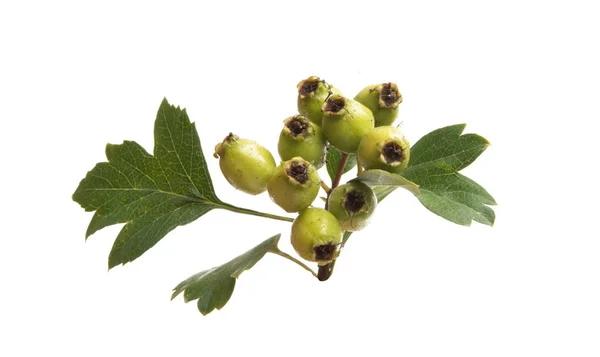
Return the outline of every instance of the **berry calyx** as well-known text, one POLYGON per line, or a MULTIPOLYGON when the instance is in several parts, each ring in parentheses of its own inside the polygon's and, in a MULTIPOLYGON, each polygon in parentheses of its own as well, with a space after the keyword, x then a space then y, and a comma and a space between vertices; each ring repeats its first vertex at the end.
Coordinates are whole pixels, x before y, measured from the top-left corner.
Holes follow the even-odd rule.
POLYGON ((297 98, 298 112, 302 115, 318 125, 322 125, 323 112, 321 111, 321 107, 325 100, 331 95, 340 93, 338 89, 316 76, 311 76, 297 84, 298 92, 298 100, 297 98))
POLYGON ((403 99, 396 84, 392 82, 375 85, 367 86, 356 95, 354 99, 369 108, 373 113, 376 127, 390 125, 394 122, 398 115, 398 108, 403 99))
POLYGON ((307 161, 299 157, 295 157, 280 164, 274 171, 267 185, 267 189, 273 202, 288 212, 297 212, 309 207, 317 196, 320 186, 320 179, 317 173, 316 168, 307 161))
POLYGON ((298 255, 308 261, 316 262, 320 265, 324 265, 336 259, 339 253, 339 249, 343 234, 343 230, 336 217, 326 210, 318 208, 307 208, 301 212, 292 224, 291 235, 291 243, 298 255))
POLYGON ((327 143, 320 127, 303 116, 299 115, 288 118, 284 120, 284 126, 279 136, 278 149, 279 154, 282 160, 289 160, 294 157, 301 157, 309 162, 318 169, 324 164, 325 160, 326 149, 327 143))
POLYGON ((369 219, 374 212, 377 204, 377 199, 372 189, 364 183, 357 181, 351 181, 343 185, 336 187, 330 194, 328 200, 328 211, 332 213, 339 221, 343 229, 347 231, 357 231, 362 229, 368 225, 369 219))
POLYGON ((351 153, 356 152, 362 137, 374 128, 374 118, 372 112, 366 107, 357 101, 335 94, 329 97, 322 107, 324 115, 322 129, 327 140, 334 146, 342 152, 351 153))
POLYGON ((268 150, 254 141, 242 138, 230 133, 223 141, 215 146, 214 158, 219 158, 219 166, 225 178, 233 187, 249 194, 256 195, 265 191, 270 178, 276 166, 274 158, 268 150))
POLYGON ((398 128, 389 126, 376 127, 362 139, 357 153, 360 164, 366 169, 379 169, 394 173, 399 173, 403 171, 408 164, 410 157, 410 144, 403 134, 398 128))

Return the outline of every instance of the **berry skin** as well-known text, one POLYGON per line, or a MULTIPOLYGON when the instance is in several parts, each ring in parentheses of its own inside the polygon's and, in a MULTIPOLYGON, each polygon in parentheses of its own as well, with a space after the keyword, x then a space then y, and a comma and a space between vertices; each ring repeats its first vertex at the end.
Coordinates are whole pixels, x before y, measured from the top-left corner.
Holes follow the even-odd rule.
POLYGON ((332 213, 338 220, 345 231, 359 231, 368 225, 369 219, 375 210, 377 203, 377 199, 372 189, 364 183, 357 181, 351 181, 346 184, 336 187, 331 193, 328 200, 328 211, 332 213))
POLYGON ((288 212, 298 212, 310 206, 318 194, 320 186, 320 179, 314 166, 307 161, 299 157, 296 157, 282 163, 277 167, 268 183, 267 188, 272 201, 288 212))
POLYGON ((318 169, 323 165, 325 161, 326 147, 327 143, 323 135, 321 128, 304 117, 299 115, 287 118, 284 122, 284 126, 279 136, 278 149, 279 154, 282 160, 288 160, 294 157, 301 157, 309 162, 318 169))
POLYGON ((297 101, 298 111, 301 115, 320 126, 322 125, 323 112, 321 111, 321 107, 325 100, 332 94, 340 94, 339 90, 323 80, 316 76, 312 76, 302 81, 297 85, 298 91, 298 97, 297 101))
POLYGON ((373 113, 376 127, 390 125, 397 119, 399 105, 402 101, 402 97, 395 83, 383 83, 383 84, 367 86, 360 92, 356 95, 354 99, 369 108, 373 113))
POLYGON ((342 152, 351 153, 356 152, 360 142, 364 135, 371 131, 374 127, 374 118, 372 112, 366 107, 357 101, 338 95, 331 95, 322 107, 324 115, 322 129, 327 140, 334 146, 342 152))
POLYGON ((275 160, 270 152, 265 148, 254 141, 241 138, 230 133, 223 141, 215 146, 215 150, 214 157, 219 159, 220 168, 227 181, 234 187, 249 194, 256 195, 265 191, 270 178, 276 166, 275 160))
POLYGON ((330 212, 320 208, 307 208, 299 214, 292 224, 291 235, 291 243, 299 256, 308 261, 320 263, 318 265, 324 265, 334 260, 339 253, 339 249, 343 234, 343 230, 338 221, 330 212))
POLYGON ((360 164, 366 169, 379 169, 394 173, 399 173, 405 169, 408 164, 410 157, 410 145, 406 138, 398 128, 389 126, 382 126, 376 128, 367 134, 362 140, 357 153, 360 164))

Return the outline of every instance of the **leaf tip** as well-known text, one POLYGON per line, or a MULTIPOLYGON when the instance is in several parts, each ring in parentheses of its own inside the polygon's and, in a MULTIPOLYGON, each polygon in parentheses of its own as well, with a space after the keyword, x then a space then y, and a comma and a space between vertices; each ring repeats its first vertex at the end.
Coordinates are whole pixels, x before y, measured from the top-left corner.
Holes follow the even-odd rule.
MULTIPOLYGON (((448 128, 454 128, 458 129, 456 131, 459 137, 462 133, 463 133, 467 125, 466 123, 460 123, 458 124, 452 125, 448 128)), ((444 129, 443 127, 442 129, 444 129)))
POLYGON ((182 292, 175 289, 172 290, 174 290, 170 298, 170 301, 172 301, 182 292))
POLYGON ((114 268, 119 265, 124 265, 128 262, 124 262, 119 260, 112 255, 109 255, 108 266, 108 271, 112 270, 114 268))

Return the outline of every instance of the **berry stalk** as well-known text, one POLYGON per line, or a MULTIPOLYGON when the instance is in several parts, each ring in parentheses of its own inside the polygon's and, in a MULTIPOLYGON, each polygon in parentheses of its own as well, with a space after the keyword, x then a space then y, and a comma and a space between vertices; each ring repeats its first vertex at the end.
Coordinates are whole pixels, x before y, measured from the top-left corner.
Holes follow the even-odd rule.
POLYGON ((268 252, 278 255, 291 261, 295 263, 311 273, 314 276, 318 278, 318 275, 309 267, 305 264, 299 260, 288 254, 280 250, 280 249, 276 247, 268 252))
POLYGON ((324 191, 328 194, 330 193, 331 189, 322 179, 321 182, 321 186, 324 191))

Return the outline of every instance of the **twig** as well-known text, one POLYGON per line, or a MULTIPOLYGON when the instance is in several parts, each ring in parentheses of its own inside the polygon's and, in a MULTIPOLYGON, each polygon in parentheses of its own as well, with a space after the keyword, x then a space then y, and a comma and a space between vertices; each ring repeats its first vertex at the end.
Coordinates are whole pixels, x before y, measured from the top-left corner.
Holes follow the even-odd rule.
POLYGON ((325 209, 328 209, 328 201, 330 193, 339 185, 341 178, 342 174, 343 176, 345 166, 349 158, 349 154, 345 153, 343 153, 340 158, 340 159, 336 173, 333 180, 331 189, 330 190, 327 195, 327 199, 325 207, 325 209))
MULTIPOLYGON (((344 152, 341 156, 335 176, 333 180, 331 189, 327 193, 327 201, 326 199, 325 209, 328 209, 329 198, 330 194, 339 184, 342 176, 344 172, 344 169, 349 158, 349 154, 344 152)), ((318 270, 317 277, 320 281, 324 281, 328 280, 331 275, 334 266, 335 260, 325 265, 319 265, 318 270)))

